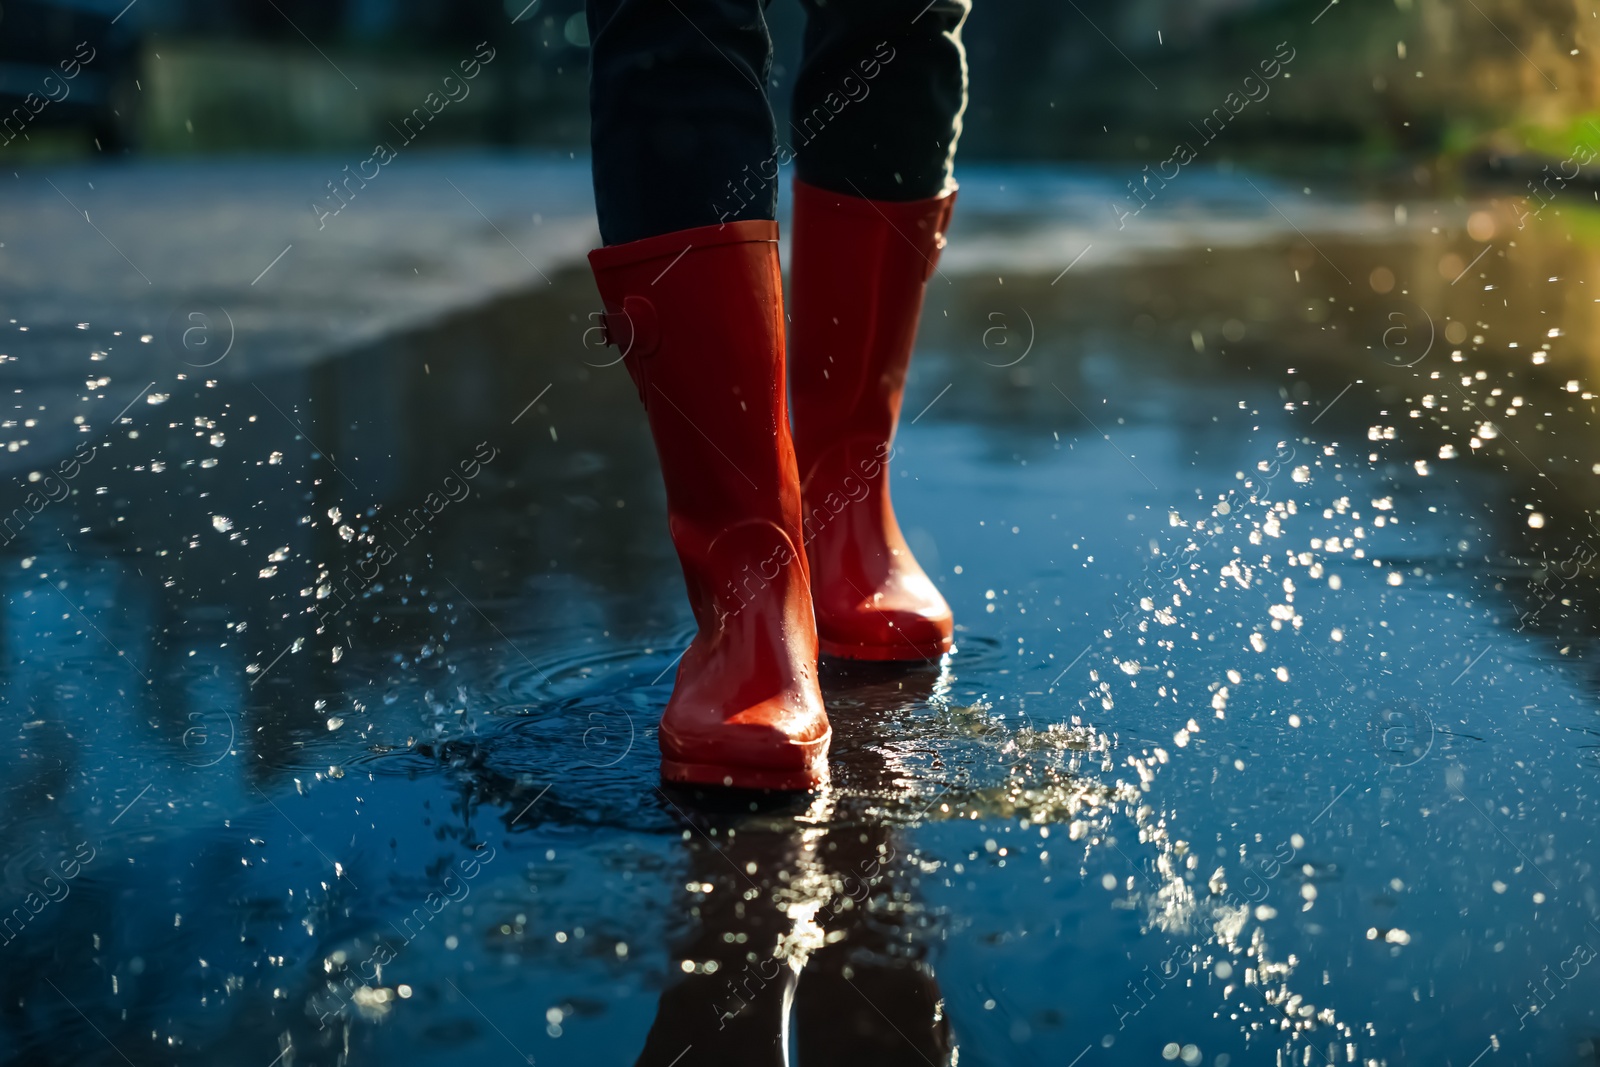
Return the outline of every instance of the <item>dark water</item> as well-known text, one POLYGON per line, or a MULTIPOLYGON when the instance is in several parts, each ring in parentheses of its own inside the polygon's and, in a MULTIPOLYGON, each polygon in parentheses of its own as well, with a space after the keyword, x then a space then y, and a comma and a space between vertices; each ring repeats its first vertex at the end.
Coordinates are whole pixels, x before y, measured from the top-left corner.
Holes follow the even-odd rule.
MULTIPOLYGON (((116 356, 139 340, 93 321, 81 335, 83 392, 38 412, 29 348, 63 339, 6 333, 9 463, 14 507, 82 444, 68 496, 13 524, 3 553, 5 718, 0 1047, 15 1064, 697 1063, 797 1063, 1586 1064, 1600 1063, 1595 550, 1600 457, 1593 433, 1597 252, 1582 220, 1550 219, 1483 249, 1451 207, 1414 206, 1406 228, 1179 245, 1070 271, 951 269, 934 283, 900 436, 895 491, 907 537, 956 610, 958 649, 940 664, 823 668, 835 735, 831 788, 793 801, 660 790, 653 723, 690 632, 641 411, 612 353, 583 346, 593 285, 574 271, 546 290, 306 369, 245 382, 118 377, 116 356)), ((1029 220, 992 216, 972 240, 1024 238, 1029 220)))

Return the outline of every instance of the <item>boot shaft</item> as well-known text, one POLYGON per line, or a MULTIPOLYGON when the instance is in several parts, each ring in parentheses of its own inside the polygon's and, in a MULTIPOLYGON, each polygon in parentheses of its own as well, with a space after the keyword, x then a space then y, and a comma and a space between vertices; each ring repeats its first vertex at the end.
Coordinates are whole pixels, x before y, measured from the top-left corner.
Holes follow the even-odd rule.
POLYGON ((791 393, 796 412, 795 437, 802 483, 824 451, 848 435, 881 443, 884 457, 898 419, 907 368, 915 340, 926 284, 935 272, 956 193, 919 201, 879 202, 830 192, 796 181, 791 272, 792 347, 791 393))
POLYGON ((783 306, 775 222, 742 222, 681 231, 594 251, 589 256, 605 307, 607 338, 624 352, 624 363, 646 409, 665 484, 670 529, 702 628, 748 604, 792 564, 805 571, 799 520, 800 502, 785 388, 783 306))

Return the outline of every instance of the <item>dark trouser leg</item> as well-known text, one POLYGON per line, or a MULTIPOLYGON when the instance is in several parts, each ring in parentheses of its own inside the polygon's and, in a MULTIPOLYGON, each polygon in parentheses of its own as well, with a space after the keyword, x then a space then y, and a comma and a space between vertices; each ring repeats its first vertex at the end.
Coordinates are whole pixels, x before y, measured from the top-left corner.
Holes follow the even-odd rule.
POLYGON ((607 246, 719 222, 775 219, 776 182, 750 179, 774 156, 773 116, 765 93, 772 51, 762 0, 587 0, 587 16, 591 40, 591 132, 596 205, 603 240, 607 246))
POLYGON ((970 0, 804 0, 808 15, 804 60, 795 85, 791 126, 784 136, 793 145, 798 179, 820 188, 873 200, 908 201, 935 197, 951 185, 951 167, 966 100, 966 62, 959 31, 970 9, 970 0))

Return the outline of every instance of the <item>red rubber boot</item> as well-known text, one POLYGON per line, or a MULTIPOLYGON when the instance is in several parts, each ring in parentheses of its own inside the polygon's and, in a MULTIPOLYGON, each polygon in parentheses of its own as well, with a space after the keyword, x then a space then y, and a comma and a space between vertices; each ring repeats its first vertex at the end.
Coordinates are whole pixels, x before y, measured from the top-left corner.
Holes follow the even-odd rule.
POLYGON ((952 646, 952 616, 947 603, 913 557, 898 527, 890 497, 887 467, 927 280, 933 273, 955 197, 954 193, 914 202, 879 202, 833 193, 795 181, 792 258, 791 391, 795 420, 794 430, 804 502, 804 526, 821 650, 828 655, 863 660, 935 659, 952 646))
POLYGON ((783 303, 774 222, 749 221, 686 230, 593 251, 589 258, 604 302, 607 341, 618 346, 644 403, 665 482, 670 533, 679 556, 698 630, 683 658, 659 730, 663 777, 671 781, 749 788, 808 789, 823 781, 831 732, 816 679, 817 638, 800 525, 800 498, 784 388, 783 303))

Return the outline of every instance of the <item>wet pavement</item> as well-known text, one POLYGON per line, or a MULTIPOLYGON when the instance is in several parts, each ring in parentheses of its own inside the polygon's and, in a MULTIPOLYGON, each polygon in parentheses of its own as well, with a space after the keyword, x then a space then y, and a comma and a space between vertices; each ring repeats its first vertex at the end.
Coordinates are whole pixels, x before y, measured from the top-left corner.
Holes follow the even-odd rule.
POLYGON ((593 284, 575 263, 494 302, 278 364, 214 374, 135 314, 4 315, 12 504, 3 552, 5 721, 0 1049, 15 1064, 750 1063, 1181 1064, 1592 1064, 1600 1061, 1600 903, 1594 881, 1600 742, 1593 670, 1600 463, 1593 432, 1598 245, 1588 217, 1550 213, 1525 225, 1495 202, 1376 197, 1198 172, 1185 199, 1116 228, 1102 174, 977 170, 928 303, 893 475, 906 537, 957 613, 957 652, 906 668, 823 665, 835 735, 831 787, 811 798, 732 797, 659 787, 653 725, 690 632, 642 411, 613 352, 592 346, 593 284))

